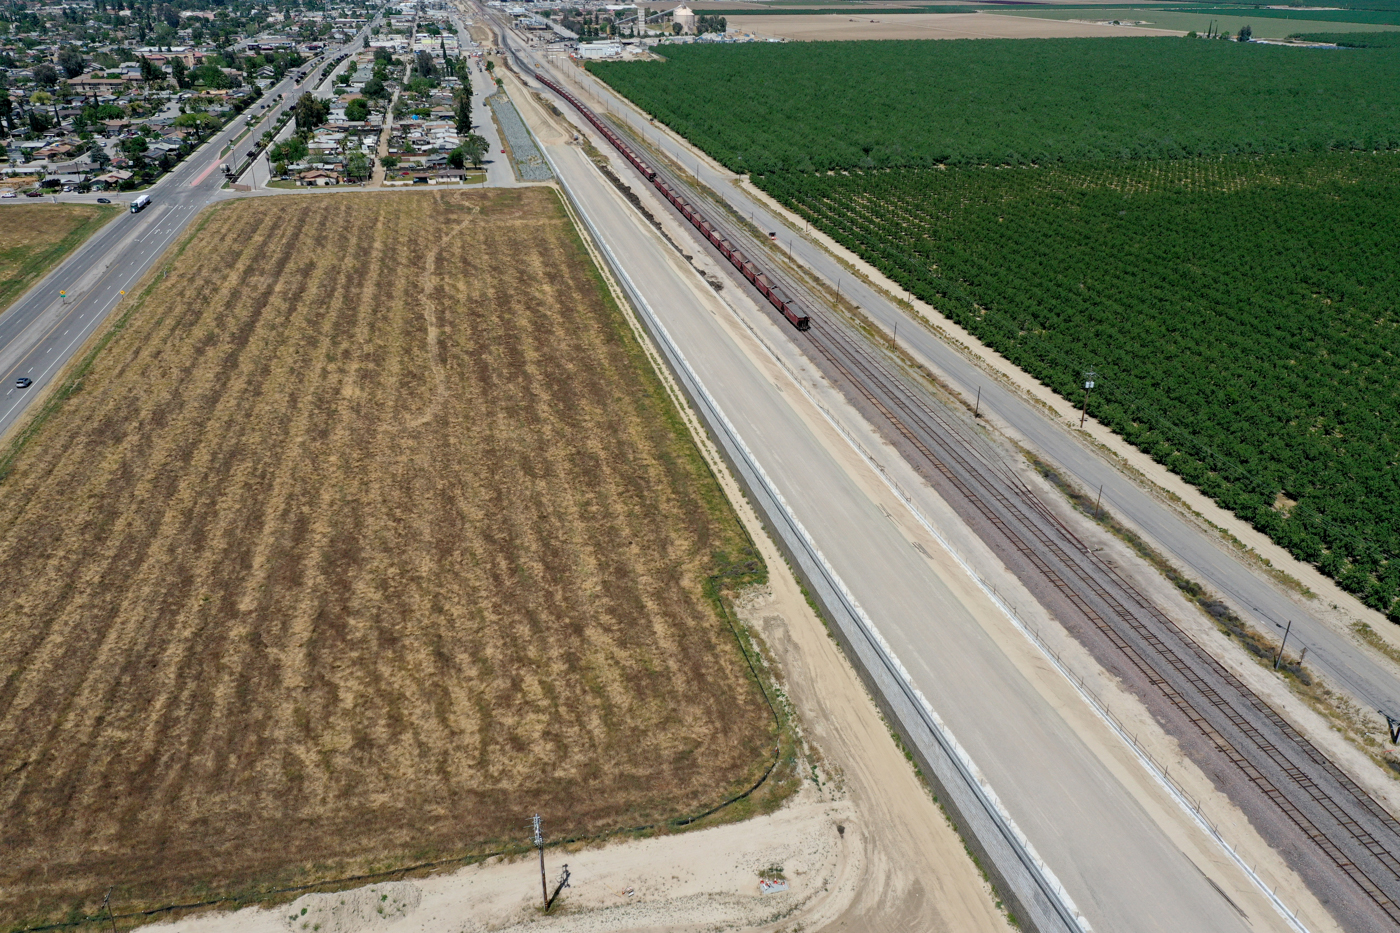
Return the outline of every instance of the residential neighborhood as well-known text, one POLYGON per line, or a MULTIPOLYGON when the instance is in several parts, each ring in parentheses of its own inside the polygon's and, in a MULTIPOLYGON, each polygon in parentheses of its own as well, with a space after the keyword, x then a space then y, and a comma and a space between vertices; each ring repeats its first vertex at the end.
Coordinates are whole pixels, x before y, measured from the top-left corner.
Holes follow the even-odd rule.
MULTIPOLYGON (((338 68, 343 99, 334 102, 301 162, 309 170, 330 154, 339 168, 324 169, 344 175, 346 157, 367 127, 377 129, 383 118, 367 119, 352 102, 376 72, 369 58, 357 86, 352 69, 361 59, 320 61, 326 50, 347 42, 380 12, 382 7, 355 2, 324 5, 235 2, 199 10, 200 2, 154 3, 90 0, 48 5, 22 2, 8 4, 0 19, 0 184, 4 197, 60 191, 136 190, 152 185, 213 133, 241 119, 252 129, 274 102, 263 95, 288 76, 314 84, 338 68)), ((369 57, 382 48, 389 57, 383 75, 398 84, 411 57, 415 15, 410 6, 376 26, 369 57)), ((235 170, 247 144, 239 139, 227 151, 235 170)), ((439 42, 438 61, 456 42, 449 34, 439 42)))

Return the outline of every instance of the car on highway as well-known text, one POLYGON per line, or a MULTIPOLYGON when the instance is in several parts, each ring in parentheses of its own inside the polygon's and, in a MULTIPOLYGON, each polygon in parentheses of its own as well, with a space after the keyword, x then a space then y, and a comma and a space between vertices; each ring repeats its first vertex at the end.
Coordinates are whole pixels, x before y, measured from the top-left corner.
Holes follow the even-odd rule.
POLYGON ((38 197, 42 196, 43 192, 35 190, 37 191, 31 191, 26 193, 26 197, 38 197))
POLYGON ((15 382, 16 387, 22 389, 30 387, 32 384, 32 380, 28 377, 18 377, 15 382))
POLYGON ((12 190, 8 190, 2 195, 0 195, 0 198, 10 199, 11 198, 16 198, 17 194, 12 190))
POLYGON ((96 199, 96 203, 104 204, 108 204, 112 203, 110 199, 104 197, 100 197, 96 199))

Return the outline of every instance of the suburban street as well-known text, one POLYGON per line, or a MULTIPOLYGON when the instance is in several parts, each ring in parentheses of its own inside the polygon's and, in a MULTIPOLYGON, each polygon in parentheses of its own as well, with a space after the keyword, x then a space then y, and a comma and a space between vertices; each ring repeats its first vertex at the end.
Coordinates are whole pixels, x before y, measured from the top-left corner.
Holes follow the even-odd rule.
MULTIPOLYGON (((123 208, 140 193, 149 194, 153 203, 137 215, 127 212, 113 219, 0 316, 0 434, 4 434, 24 418, 32 402, 41 396, 76 350, 103 325, 122 297, 137 284, 206 204, 218 197, 226 179, 219 167, 226 162, 236 164, 265 129, 316 79, 319 65, 345 48, 356 46, 378 20, 377 16, 350 42, 302 66, 306 79, 299 83, 290 75, 267 89, 259 102, 268 104, 259 121, 227 157, 219 157, 225 145, 244 132, 247 114, 238 116, 146 192, 121 193, 111 200, 123 208), (32 386, 20 390, 14 383, 19 376, 33 379, 32 386)), ((93 196, 71 197, 74 201, 92 202, 93 196)))

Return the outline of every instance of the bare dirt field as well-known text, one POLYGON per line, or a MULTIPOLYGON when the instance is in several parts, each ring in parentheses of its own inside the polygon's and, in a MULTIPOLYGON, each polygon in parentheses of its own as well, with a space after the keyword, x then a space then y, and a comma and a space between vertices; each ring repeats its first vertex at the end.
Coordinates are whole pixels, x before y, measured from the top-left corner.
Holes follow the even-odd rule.
POLYGON ((805 15, 745 16, 732 18, 731 28, 766 36, 805 41, 1001 38, 1047 38, 1181 35, 1177 31, 1055 20, 987 13, 907 14, 884 14, 877 11, 862 12, 855 17, 832 14, 805 15))
POLYGON ((6 205, 0 211, 0 311, 8 305, 121 209, 114 206, 63 204, 21 204, 6 205))
POLYGON ((775 720, 706 582, 718 573, 738 584, 762 579, 762 564, 578 241, 552 188, 389 193, 234 201, 213 211, 136 296, 109 344, 75 375, 0 481, 0 922, 10 924, 95 908, 110 884, 122 909, 205 898, 497 850, 524 841, 529 814, 542 813, 553 837, 588 836, 699 813, 752 785, 773 759, 775 720))

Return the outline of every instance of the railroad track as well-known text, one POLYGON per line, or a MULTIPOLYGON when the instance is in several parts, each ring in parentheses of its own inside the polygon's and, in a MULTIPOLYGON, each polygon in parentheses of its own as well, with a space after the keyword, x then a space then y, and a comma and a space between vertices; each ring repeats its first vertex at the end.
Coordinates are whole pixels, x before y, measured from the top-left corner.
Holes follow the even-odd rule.
POLYGON ((966 434, 935 408, 911 399, 907 386, 858 340, 824 319, 814 319, 806 340, 919 453, 926 464, 939 474, 1098 629, 1155 688, 1299 830, 1393 922, 1400 925, 1400 904, 1370 876, 1379 869, 1388 888, 1400 882, 1400 824, 1288 723, 1185 633, 1144 595, 1075 536, 1011 470, 990 465, 984 457, 969 456, 966 434), (1294 801, 1297 790, 1324 812, 1351 843, 1344 848, 1294 801), (1320 781, 1299 767, 1285 749, 1291 745, 1327 777, 1320 781), (1352 814, 1357 806, 1384 830, 1385 843, 1352 814), (1279 782, 1254 763, 1260 753, 1287 779, 1279 782), (1368 873, 1346 850, 1359 849, 1376 863, 1368 873), (1244 741, 1228 738, 1216 724, 1221 714, 1244 741), (1273 728, 1273 737, 1238 709, 1240 705, 1273 728), (1240 750, 1242 744, 1253 745, 1253 756, 1240 750), (1163 677, 1163 668, 1176 672, 1176 678, 1163 677), (1124 627, 1137 637, 1125 638, 1124 627), (1022 522, 1007 516, 1019 512, 1022 522))
MULTIPOLYGON (((992 447, 899 374, 839 315, 811 315, 810 309, 825 307, 825 298, 792 276, 766 271, 766 279, 806 301, 811 329, 795 333, 792 338, 834 380, 877 412, 885 427, 909 447, 914 464, 960 514, 982 520, 983 536, 995 550, 1011 549, 1023 562, 1016 572, 1034 591, 1047 582, 1069 610, 1083 617, 1153 690, 1157 691, 1312 847, 1313 852, 1365 895, 1392 929, 1400 925, 1400 823, 1255 693, 1184 632, 1145 595, 1075 535, 992 447)), ((727 240, 745 248, 749 257, 765 255, 772 245, 735 222, 714 223, 712 216, 701 230, 725 228, 727 240)), ((665 170, 644 162, 646 183, 690 192, 698 204, 708 192, 696 192, 665 170)), ((610 141, 634 162, 637 155, 613 133, 610 141)), ((1312 881, 1325 881, 1307 865, 1295 866, 1312 881)), ((731 258, 707 239, 704 247, 725 260, 731 258)), ((686 202, 680 216, 699 227, 686 202)), ((754 279, 735 276, 744 288, 754 288, 754 279)), ((778 314, 764 300, 758 300, 765 313, 778 314)))
MULTIPOLYGON (((1151 600, 1075 535, 987 443, 894 372, 883 358, 837 314, 812 314, 823 300, 794 278, 770 270, 766 274, 808 303, 811 329, 792 336, 810 357, 861 398, 916 452, 916 464, 953 506, 973 510, 1118 651, 1151 687, 1155 689, 1314 847, 1317 853, 1360 891, 1394 927, 1400 925, 1400 823, 1298 731, 1172 621, 1151 600)), ((749 256, 762 255, 761 240, 726 224, 731 240, 745 244, 749 256)), ((659 170, 673 188, 682 189, 676 178, 659 170)))

